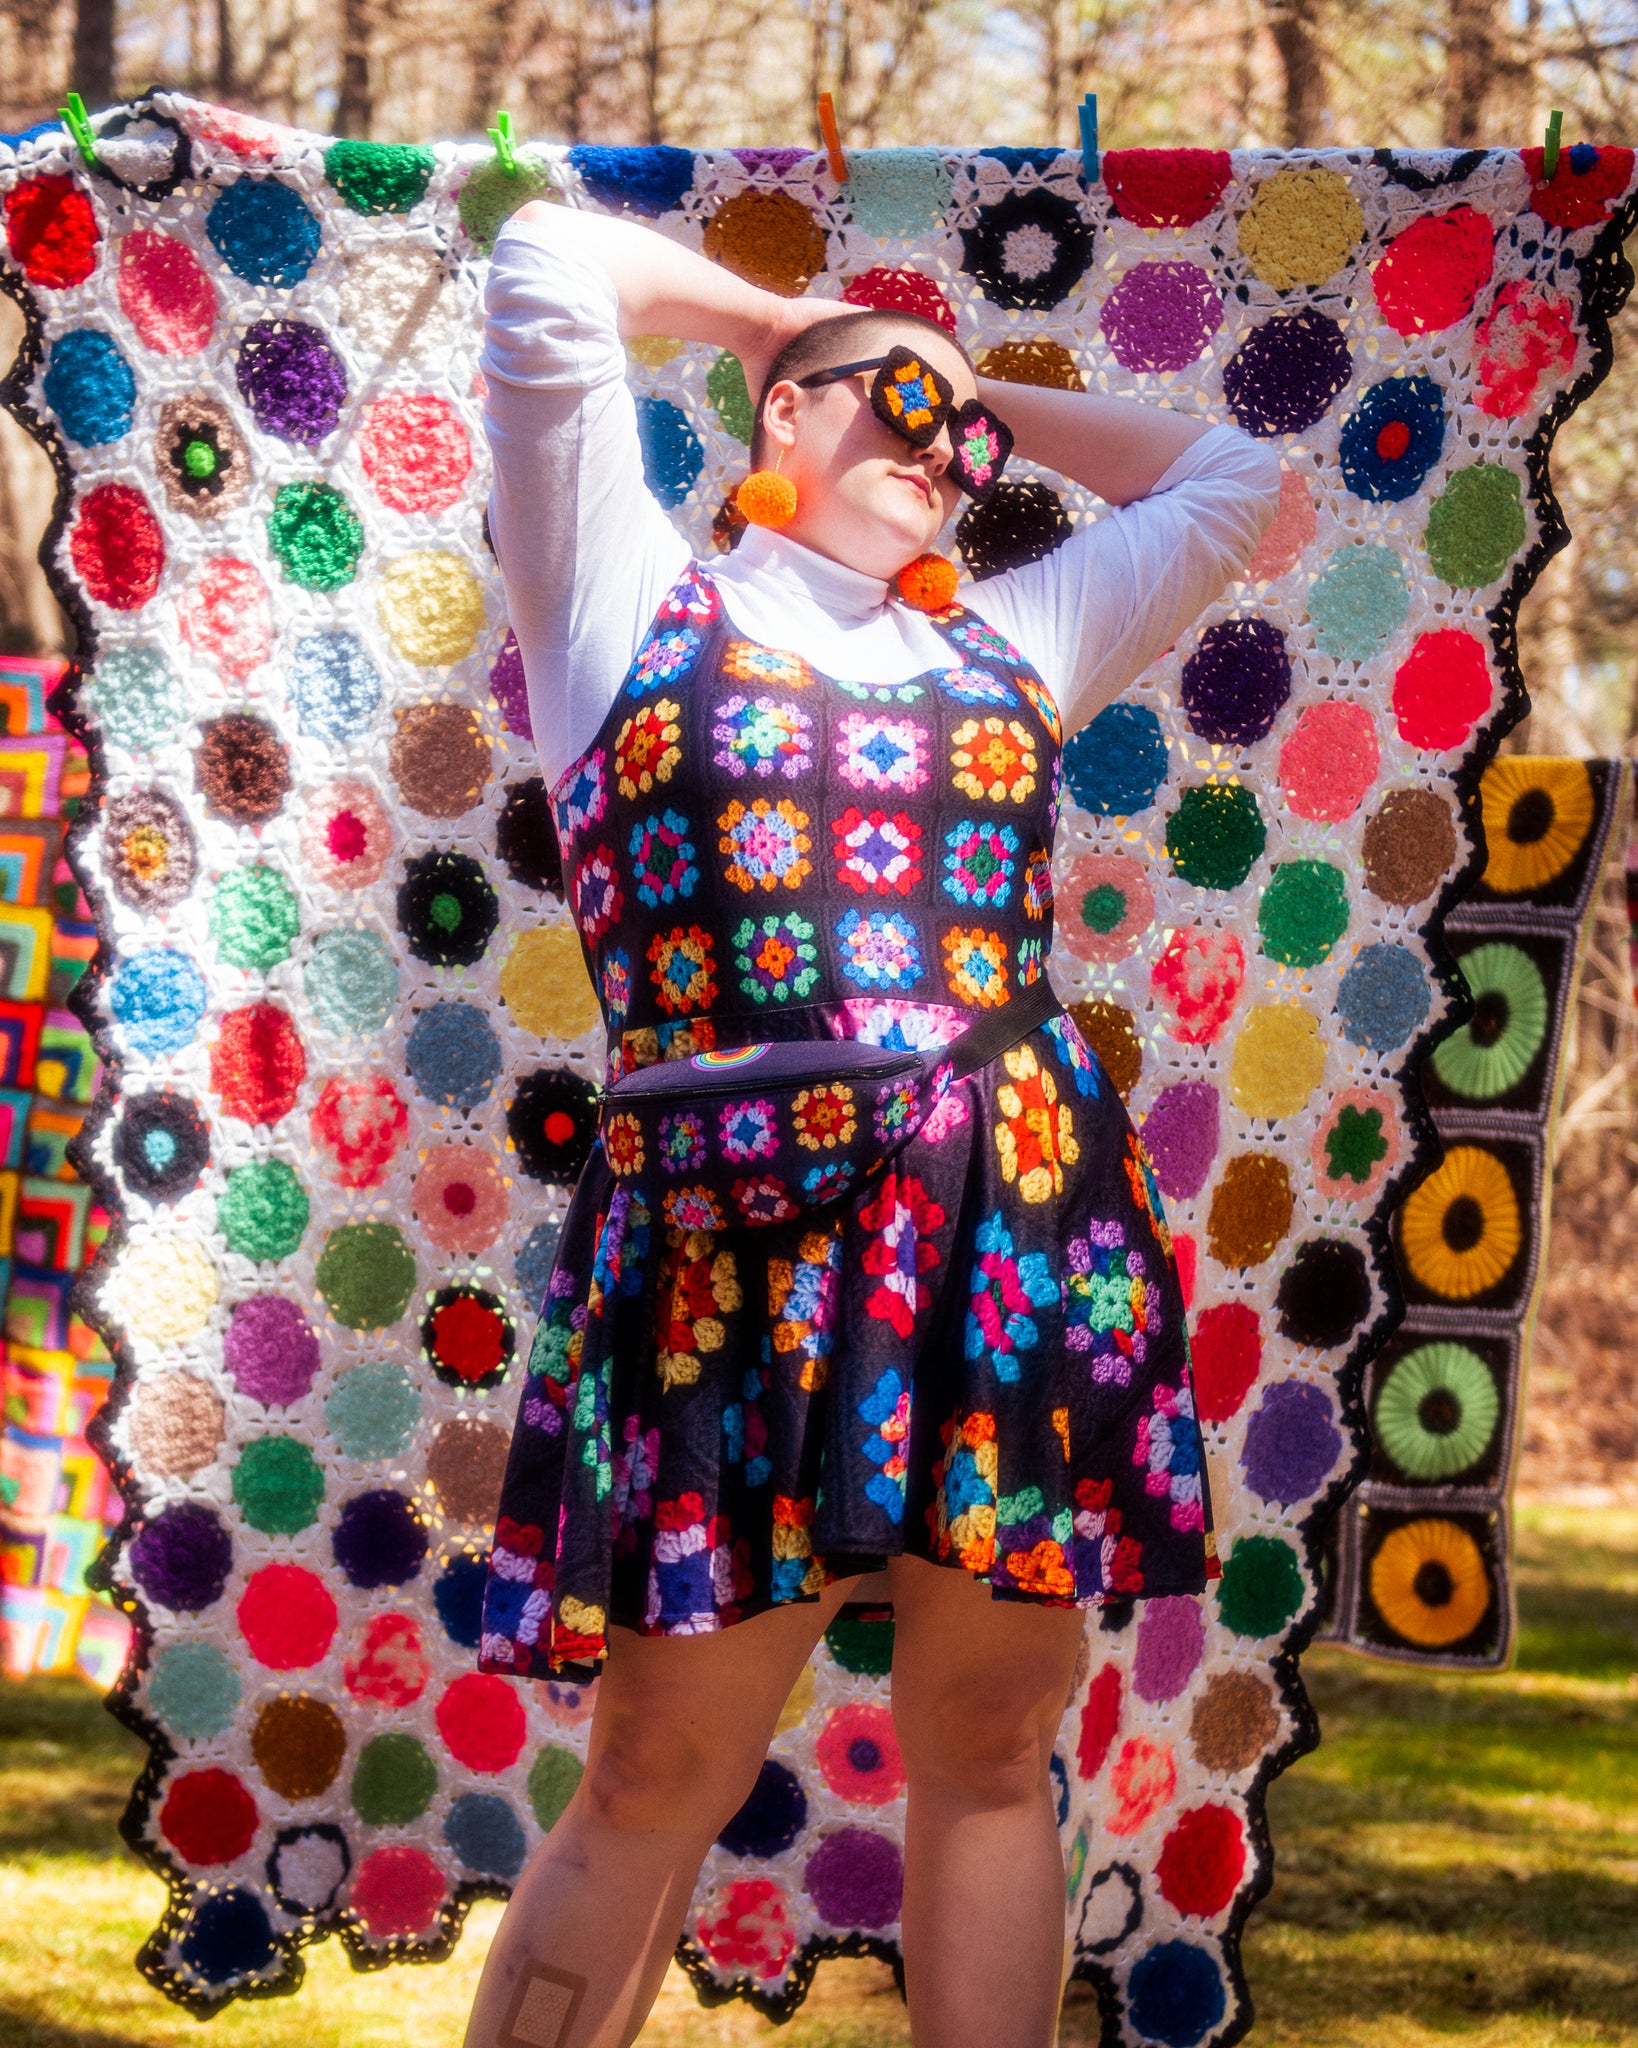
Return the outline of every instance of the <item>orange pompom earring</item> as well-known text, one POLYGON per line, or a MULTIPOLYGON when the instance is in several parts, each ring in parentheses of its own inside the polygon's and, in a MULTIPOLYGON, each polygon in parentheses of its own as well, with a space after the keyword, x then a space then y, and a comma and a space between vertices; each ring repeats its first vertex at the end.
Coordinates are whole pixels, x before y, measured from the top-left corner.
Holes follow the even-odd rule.
POLYGON ((780 447, 773 470, 761 469, 752 472, 739 486, 735 494, 735 503, 748 522, 759 527, 777 529, 786 526, 794 516, 797 508, 797 492, 793 483, 779 474, 785 450, 780 447))
POLYGON ((896 581, 900 597, 911 607, 927 613, 945 611, 955 600, 958 578, 955 564, 936 553, 927 552, 905 565, 898 573, 896 581))

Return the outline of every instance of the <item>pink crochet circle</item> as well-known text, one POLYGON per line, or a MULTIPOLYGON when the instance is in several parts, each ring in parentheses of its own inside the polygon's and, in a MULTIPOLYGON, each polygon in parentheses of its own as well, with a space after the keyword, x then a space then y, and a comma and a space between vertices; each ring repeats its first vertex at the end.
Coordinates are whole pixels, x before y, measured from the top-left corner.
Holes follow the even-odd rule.
POLYGON ((1222 299, 1206 273, 1198 265, 1183 261, 1142 261, 1128 269, 1105 300, 1099 327, 1118 363, 1135 372, 1168 372, 1184 369, 1199 358, 1223 323, 1222 299))
POLYGON ((1314 541, 1317 525, 1316 509, 1304 479, 1295 470, 1282 469, 1279 504, 1274 520, 1265 531, 1246 569, 1247 580, 1268 581, 1284 575, 1297 564, 1306 548, 1314 541))
POLYGON ((354 1698, 382 1708, 399 1709, 412 1705, 424 1691, 431 1673, 418 1620, 412 1615, 395 1612, 371 1616, 342 1668, 346 1688, 354 1698))
POLYGON ((327 1656, 339 1621, 335 1599, 319 1576, 303 1567, 285 1563, 269 1563, 252 1574, 236 1607, 239 1630, 252 1655, 267 1668, 282 1671, 308 1668, 327 1656))
POLYGON ((412 1211, 433 1243, 448 1253, 479 1253, 492 1244, 506 1223, 510 1203, 505 1181, 492 1162, 474 1146, 458 1143, 439 1147, 429 1152, 416 1179, 412 1195, 412 1211))
POLYGON ((435 1717, 441 1737, 454 1759, 472 1771, 489 1775, 509 1769, 521 1753, 528 1734, 525 1711, 515 1686, 499 1676, 470 1672, 449 1684, 438 1704, 435 1717))
POLYGON ((1384 1091, 1366 1087, 1343 1090, 1332 1098, 1310 1145, 1314 1187, 1323 1198, 1356 1202, 1373 1200, 1382 1184, 1398 1163, 1402 1146, 1400 1121, 1396 1105, 1384 1091), (1377 1137, 1385 1148, 1381 1157, 1371 1162, 1365 1179, 1355 1179, 1350 1173, 1335 1178, 1331 1171, 1333 1153, 1337 1148, 1333 1135, 1348 1118, 1372 1118, 1373 1112, 1377 1120, 1377 1137))
POLYGON ((1563 293, 1532 281, 1516 280, 1503 286, 1490 313, 1479 324, 1474 337, 1475 399, 1480 409, 1493 417, 1516 418, 1531 409, 1541 380, 1569 373, 1578 347, 1573 303, 1563 293))
POLYGON ((1140 1735, 1123 1744, 1110 1771, 1110 1788, 1116 1802, 1115 1811, 1104 1818, 1109 1833, 1119 1836, 1135 1836, 1172 1797, 1176 1786, 1176 1764, 1171 1745, 1140 1735))
POLYGON ((852 1803, 874 1806, 888 1804, 905 1790, 906 1777, 889 1710, 863 1702, 841 1706, 831 1713, 815 1744, 815 1757, 829 1789, 852 1803))
POLYGON ((135 229, 124 238, 116 282, 120 305, 144 347, 159 354, 188 355, 203 351, 213 332, 218 308, 214 284, 185 242, 150 229, 135 229))
POLYGON ((358 442, 361 463, 381 503, 390 510, 408 513, 445 511, 459 499, 472 464, 468 431, 449 402, 436 396, 398 393, 379 398, 368 409, 358 442))
POLYGON ((1209 1044, 1220 1036, 1232 1015, 1245 981, 1245 959, 1242 941, 1234 933, 1186 926, 1177 931, 1151 971, 1151 984, 1167 1015, 1167 1029, 1180 1043, 1209 1044))
POLYGON ((393 843, 390 821, 373 788, 361 781, 341 780, 311 794, 300 831, 303 853, 316 879, 340 887, 363 888, 380 878, 393 843))
POLYGON ((1110 963, 1127 957, 1154 920, 1154 896, 1146 875, 1139 863, 1120 853, 1084 855, 1070 864, 1057 915, 1057 928, 1065 944, 1078 958, 1097 963, 1110 963))
POLYGON ((781 1977, 795 1947, 795 1932, 786 1895, 773 1880, 759 1877, 738 1879, 710 1897, 697 1918, 696 1931, 701 1944, 719 1969, 736 1975, 742 1973, 762 1982, 781 1977))
POLYGON ((1375 781, 1379 765, 1379 747, 1374 720, 1364 706, 1344 701, 1326 701, 1306 707, 1279 750, 1279 775, 1289 806, 1296 815, 1313 821, 1338 822, 1352 815, 1375 781))
POLYGON ((1153 1704, 1175 1699, 1185 1690, 1204 1653, 1206 1629, 1198 1600, 1180 1595, 1147 1599, 1142 1604, 1133 1669, 1133 1688, 1139 1697, 1153 1704))
POLYGON ((439 1866, 426 1852, 408 1845, 394 1845, 374 1851, 358 1868, 351 1885, 350 1904, 369 1933, 379 1940, 422 1933, 430 1928, 445 1900, 445 1881, 439 1866))
POLYGON ((1493 273, 1495 230, 1489 217, 1462 204, 1443 213, 1418 217, 1393 237, 1371 272, 1378 305, 1385 321, 1402 335, 1437 332, 1465 318, 1493 273))
POLYGON ((353 1078, 335 1076, 326 1083, 309 1117, 312 1144, 331 1162, 332 1177, 341 1187, 360 1188, 380 1186, 408 1132, 408 1112, 394 1085, 383 1074, 353 1078))
POLYGON ((266 588, 255 566, 240 559, 224 556, 210 559, 178 604, 179 623, 184 641, 229 679, 244 679, 268 659, 272 648, 271 615, 266 588))
POLYGON ((1486 649, 1475 636, 1459 628, 1444 628, 1422 634, 1396 673, 1392 698, 1399 735, 1412 746, 1433 751, 1447 751, 1467 745, 1474 726, 1491 704, 1492 686, 1486 649))

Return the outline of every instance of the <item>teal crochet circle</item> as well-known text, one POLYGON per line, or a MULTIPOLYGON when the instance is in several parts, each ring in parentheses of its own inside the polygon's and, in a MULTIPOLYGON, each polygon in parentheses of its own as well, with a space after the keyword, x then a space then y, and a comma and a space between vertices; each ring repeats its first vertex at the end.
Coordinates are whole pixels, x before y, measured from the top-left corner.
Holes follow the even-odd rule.
POLYGON ((1309 589, 1308 614, 1315 627, 1316 646, 1321 653, 1338 659, 1367 660, 1384 651, 1409 615, 1409 594, 1404 565, 1399 555, 1385 546, 1350 544, 1336 550, 1309 589))
POLYGON ((846 152, 848 178, 844 190, 854 222, 868 234, 879 239, 919 235, 940 225, 949 205, 953 189, 951 173, 935 150, 903 147, 846 152))
POLYGON ((182 686, 162 653, 148 646, 113 649, 99 661, 91 679, 90 699, 106 740, 133 751, 147 751, 175 734, 182 720, 184 705, 182 686))
POLYGON ((379 1029, 387 1022, 399 993, 399 968, 390 944, 376 932, 345 927, 320 934, 303 974, 305 992, 318 1022, 328 1030, 344 1035, 358 1035, 379 1029))
POLYGON ((299 903, 295 891, 276 868, 259 864, 230 870, 219 880, 209 905, 209 922, 219 955, 227 964, 251 971, 268 971, 287 958, 299 930, 299 903))
POLYGON ((231 1170, 217 1205, 217 1223, 231 1251, 260 1262, 282 1260, 299 1249, 310 1215, 309 1199, 293 1168, 279 1159, 249 1162, 231 1170))
POLYGON ((173 1644, 157 1652, 145 1686, 150 1710, 172 1735, 186 1741, 205 1741, 225 1732, 232 1724, 240 1699, 240 1683, 233 1665, 217 1645, 201 1642, 173 1644))
POLYGON ((396 1455, 409 1442, 420 1416, 421 1397, 409 1373, 398 1365, 383 1363, 354 1367, 341 1375, 324 1405, 325 1421, 341 1452, 348 1457, 368 1461, 396 1455))

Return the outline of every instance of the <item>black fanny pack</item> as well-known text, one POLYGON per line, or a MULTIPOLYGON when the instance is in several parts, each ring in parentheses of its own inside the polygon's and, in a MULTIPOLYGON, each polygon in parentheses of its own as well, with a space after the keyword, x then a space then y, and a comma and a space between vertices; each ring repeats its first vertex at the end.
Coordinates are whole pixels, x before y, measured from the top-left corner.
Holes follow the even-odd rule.
POLYGON ((951 1085, 982 1068, 1062 1010, 1044 976, 1019 996, 973 1024, 949 1046, 921 1052, 872 1046, 851 1040, 763 1042, 644 1067, 615 1082, 602 1098, 600 1140, 611 1171, 681 1229, 709 1230, 778 1223, 859 1191, 918 1133, 951 1085))

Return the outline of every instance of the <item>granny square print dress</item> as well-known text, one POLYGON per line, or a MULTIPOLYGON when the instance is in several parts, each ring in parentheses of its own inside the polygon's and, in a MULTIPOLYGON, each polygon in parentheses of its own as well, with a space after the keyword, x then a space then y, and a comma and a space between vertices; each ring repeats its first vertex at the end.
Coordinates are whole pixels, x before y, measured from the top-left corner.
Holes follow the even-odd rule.
MULTIPOLYGON (((540 1677, 597 1663, 611 1623, 657 1635, 713 1631, 906 1553, 972 1572, 1002 1596, 1083 1605, 1200 1591, 1216 1570, 1178 1281, 1159 1195, 1122 1103, 1071 1019, 1061 1012, 951 1090, 884 1171, 850 1192, 832 1154, 860 1107, 844 1085, 815 1086, 796 1112, 802 1186, 767 1170, 778 1138, 754 1084, 682 1104, 662 1127, 656 1189, 616 1177, 604 1148, 623 1141, 611 1118, 574 1192, 529 1360, 490 1564, 481 1647, 484 1669, 540 1677), (708 1155, 740 1166, 729 1216, 689 1176, 708 1155)), ((945 1046, 1042 979, 1050 946, 1061 727, 1050 693, 1014 646, 959 605, 933 618, 949 664, 901 683, 863 685, 820 675, 799 655, 738 636, 707 570, 692 564, 663 602, 596 739, 553 790, 566 888, 607 1026, 611 1080, 656 1061, 774 1040, 849 1040, 916 1051, 945 1046)))

